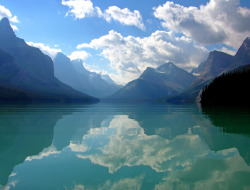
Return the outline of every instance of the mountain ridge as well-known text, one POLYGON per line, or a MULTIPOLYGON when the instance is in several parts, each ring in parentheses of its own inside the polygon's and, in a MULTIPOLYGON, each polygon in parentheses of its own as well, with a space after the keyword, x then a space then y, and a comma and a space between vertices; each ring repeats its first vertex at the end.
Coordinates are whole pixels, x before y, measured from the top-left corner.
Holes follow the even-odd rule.
POLYGON ((111 99, 118 100, 135 100, 146 101, 155 99, 159 99, 176 94, 185 89, 191 84, 191 82, 195 77, 186 71, 175 66, 173 63, 169 62, 162 65, 155 69, 150 67, 146 68, 139 78, 130 82, 117 92, 106 99, 111 99))
MULTIPOLYGON (((58 53, 55 58, 54 61, 55 75, 57 79, 64 83, 81 92, 86 93, 99 98, 102 98, 110 95, 116 91, 121 87, 113 82, 108 82, 102 78, 100 74, 93 72, 88 71, 83 65, 82 61, 80 60, 73 60, 71 61, 67 56, 62 53, 58 53)), ((109 80, 111 80, 110 77, 109 80)))
POLYGON ((222 72, 227 68, 233 63, 233 56, 230 55, 222 52, 217 51, 213 51, 211 52, 210 52, 208 57, 203 66, 199 76, 192 82, 191 87, 191 88, 201 84, 215 77, 222 72))
POLYGON ((1 78, 0 76, 1 96, 0 101, 30 101, 35 102, 39 101, 60 102, 71 102, 75 101, 84 102, 96 102, 98 99, 79 92, 64 84, 57 80, 54 76, 53 62, 50 57, 42 53, 40 49, 28 45, 24 40, 17 37, 16 36, 7 18, 3 18, 0 22, 0 68, 1 78), (12 98, 9 97, 10 93, 12 98))
POLYGON ((191 102, 200 101, 200 97, 199 96, 201 92, 201 90, 215 78, 225 73, 231 72, 233 70, 245 65, 249 65, 250 63, 250 39, 248 36, 243 42, 241 46, 238 50, 235 56, 232 56, 222 52, 217 51, 210 52, 210 53, 206 61, 203 66, 203 68, 200 75, 195 79, 189 89, 176 96, 170 97, 172 98, 167 98, 167 102, 174 103, 184 103, 191 102), (211 71, 208 69, 211 65, 212 63, 212 68, 217 68, 211 71), (221 63, 221 64, 218 70, 217 66, 216 63, 221 63), (217 56, 211 56, 216 52, 217 56), (217 58, 214 60, 212 59, 217 58), (219 56, 222 55, 222 57, 219 56))

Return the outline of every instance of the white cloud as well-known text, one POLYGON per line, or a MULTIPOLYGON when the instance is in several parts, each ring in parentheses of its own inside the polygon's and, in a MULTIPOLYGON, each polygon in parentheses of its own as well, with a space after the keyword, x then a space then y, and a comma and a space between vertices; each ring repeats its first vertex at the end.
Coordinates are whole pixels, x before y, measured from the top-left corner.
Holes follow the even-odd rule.
POLYGON ((52 145, 48 147, 43 149, 44 150, 37 155, 32 156, 28 156, 25 160, 27 161, 38 160, 44 159, 42 158, 47 157, 51 155, 60 154, 61 152, 56 150, 56 148, 52 145))
POLYGON ((229 48, 224 47, 219 50, 220 51, 221 51, 225 53, 229 54, 233 56, 236 54, 236 51, 228 49, 229 48))
POLYGON ((112 68, 118 72, 118 74, 111 74, 111 77, 118 83, 124 84, 134 79, 138 78, 141 73, 148 67, 156 67, 162 64, 170 61, 175 63, 179 67, 189 70, 193 67, 197 66, 203 61, 207 58, 208 52, 205 48, 194 43, 190 38, 184 37, 178 37, 172 32, 161 31, 157 31, 151 34, 151 36, 142 38, 130 36, 124 37, 119 33, 112 30, 108 34, 101 37, 97 39, 93 39, 89 44, 84 43, 77 46, 78 49, 83 48, 91 48, 98 49, 102 50, 101 55, 109 60, 112 68))
POLYGON ((89 0, 69 0, 67 1, 63 0, 62 3, 62 5, 68 6, 70 8, 70 12, 69 10, 66 15, 70 15, 69 14, 73 16, 77 19, 81 19, 86 17, 89 16, 94 16, 96 14, 96 10, 93 6, 93 3, 89 0))
POLYGON ((73 51, 69 57, 72 61, 73 60, 78 59, 85 60, 90 56, 89 53, 88 53, 85 51, 74 51, 74 53, 73 51))
POLYGON ((4 18, 2 17, 7 17, 10 21, 14 23, 18 23, 19 21, 17 18, 17 16, 12 16, 12 14, 9 9, 5 8, 4 6, 0 5, 0 19, 4 18))
POLYGON ((61 49, 58 49, 52 48, 43 44, 44 43, 25 42, 28 44, 28 45, 39 48, 43 53, 51 57, 52 59, 56 57, 54 56, 56 56, 58 52, 61 52, 61 49))
POLYGON ((18 29, 17 26, 11 24, 12 29, 15 31, 19 30, 18 29))
POLYGON ((95 6, 94 8, 92 1, 91 3, 91 0, 67 0, 69 1, 62 0, 62 5, 68 6, 70 10, 67 12, 66 16, 71 15, 77 19, 82 19, 88 17, 94 17, 96 16, 105 19, 109 23, 112 19, 121 23, 122 24, 131 26, 135 26, 145 31, 145 27, 143 23, 141 14, 138 10, 134 10, 134 12, 131 12, 128 8, 120 9, 119 7, 115 6, 111 6, 103 12, 100 8, 100 7, 95 6))
MULTIPOLYGON (((0 5, 0 19, 5 18, 3 17, 7 17, 10 21, 10 22, 14 23, 18 23, 19 21, 17 17, 18 16, 12 16, 12 14, 9 9, 5 8, 4 6, 0 5)), ((15 25, 11 24, 12 29, 17 31, 18 29, 19 28, 15 25)))
POLYGON ((232 46, 237 49, 245 38, 250 35, 250 27, 249 23, 250 17, 250 10, 247 8, 243 8, 239 6, 239 0, 211 0, 205 5, 201 5, 199 8, 195 7, 185 7, 174 3, 169 1, 162 5, 154 9, 154 14, 156 18, 163 20, 162 26, 172 31, 184 33, 187 36, 202 44, 224 43, 228 45, 232 46))
POLYGON ((10 18, 10 21, 14 23, 19 23, 19 19, 18 21, 17 16, 13 16, 15 17, 10 18))
POLYGON ((139 11, 137 10, 136 10, 133 12, 132 12, 128 9, 127 8, 121 9, 119 7, 115 6, 110 6, 106 11, 105 9, 106 16, 107 14, 106 19, 107 17, 109 21, 111 18, 125 25, 129 25, 131 26, 133 25, 143 30, 145 30, 145 27, 142 20, 142 17, 139 11))

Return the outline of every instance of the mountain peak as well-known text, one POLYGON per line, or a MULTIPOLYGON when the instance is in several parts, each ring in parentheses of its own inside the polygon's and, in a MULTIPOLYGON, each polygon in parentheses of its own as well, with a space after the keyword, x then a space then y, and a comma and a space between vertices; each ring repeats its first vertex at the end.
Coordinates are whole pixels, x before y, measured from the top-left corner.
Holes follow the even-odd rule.
POLYGON ((243 45, 245 49, 250 49, 250 37, 247 37, 244 41, 242 45, 242 47, 243 45))
POLYGON ((157 71, 166 72, 168 72, 177 67, 171 62, 167 62, 169 63, 166 63, 156 68, 157 71))
POLYGON ((250 40, 250 37, 248 37, 244 40, 243 44, 244 42, 248 42, 249 44, 250 40))
POLYGON ((222 72, 227 68, 233 63, 233 56, 230 55, 226 53, 218 51, 215 50, 210 52, 208 57, 204 64, 199 76, 192 82, 191 88, 198 86, 202 84, 207 81, 208 81, 222 72))
POLYGON ((2 18, 0 22, 1 24, 5 24, 10 25, 9 20, 7 17, 3 17, 5 18, 2 18))
POLYGON ((101 78, 106 81, 106 82, 110 84, 117 85, 110 77, 108 74, 101 74, 101 78))
POLYGON ((168 97, 172 96, 184 91, 188 88, 195 77, 193 75, 169 62, 162 65, 155 69, 148 67, 142 74, 139 78, 134 80, 130 82, 124 87, 109 98, 124 100, 150 100, 168 97))
POLYGON ((65 59, 69 60, 69 58, 64 54, 60 52, 57 53, 55 58, 56 58, 59 59, 57 58, 65 59))
POLYGON ((75 68, 77 72, 82 73, 88 74, 91 72, 89 71, 84 67, 83 62, 81 59, 74 59, 76 60, 72 60, 71 62, 74 67, 75 68))
POLYGON ((165 63, 158 67, 157 69, 164 68, 173 68, 171 67, 176 66, 171 62, 167 62, 169 63, 165 63))
POLYGON ((238 50, 235 56, 234 57, 234 63, 225 71, 229 71, 237 68, 238 67, 250 64, 250 37, 247 37, 242 44, 238 50))
MULTIPOLYGON (((237 53, 241 53, 241 51, 246 51, 247 53, 250 49, 250 37, 247 37, 243 42, 237 53)), ((236 55, 237 57, 237 54, 236 55)))
POLYGON ((217 56, 220 55, 218 56, 224 55, 228 55, 228 54, 220 51, 214 50, 210 52, 208 57, 211 56, 217 56))
POLYGON ((15 34, 11 26, 8 18, 5 17, 1 19, 0 24, 0 36, 11 37, 11 36, 15 36, 15 34))

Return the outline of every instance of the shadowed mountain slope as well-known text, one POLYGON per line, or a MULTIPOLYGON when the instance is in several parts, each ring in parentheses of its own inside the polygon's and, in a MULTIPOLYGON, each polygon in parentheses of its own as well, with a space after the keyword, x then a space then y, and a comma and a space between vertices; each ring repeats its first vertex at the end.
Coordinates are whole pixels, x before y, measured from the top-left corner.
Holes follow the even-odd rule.
POLYGON ((201 104, 204 105, 250 105, 250 93, 249 89, 250 73, 250 65, 245 65, 235 70, 225 74, 220 75, 220 76, 215 78, 211 83, 204 88, 201 94, 201 104))
POLYGON ((0 90, 1 94, 0 99, 2 101, 41 101, 64 102, 80 101, 81 102, 94 102, 99 100, 97 99, 85 94, 81 93, 62 83, 54 77, 54 73, 53 62, 50 57, 42 53, 38 48, 32 47, 26 44, 25 41, 17 37, 13 31, 7 18, 3 18, 0 23, 0 90))
POLYGON ((94 73, 96 72, 91 72, 85 69, 81 60, 75 60, 71 61, 67 56, 61 53, 58 53, 54 60, 55 75, 57 79, 64 83, 81 92, 85 93, 101 98, 108 96, 114 93, 119 89, 122 87, 116 84, 109 78, 105 77, 105 80, 100 74, 94 73))

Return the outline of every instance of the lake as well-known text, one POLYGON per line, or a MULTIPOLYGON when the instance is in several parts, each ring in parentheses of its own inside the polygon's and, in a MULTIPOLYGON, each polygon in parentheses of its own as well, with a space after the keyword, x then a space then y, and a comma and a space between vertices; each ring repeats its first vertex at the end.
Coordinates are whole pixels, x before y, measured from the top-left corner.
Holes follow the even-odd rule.
POLYGON ((163 189, 250 189, 250 110, 245 108, 202 108, 196 105, 174 105, 155 103, 135 103, 119 104, 99 103, 90 105, 1 105, 0 112, 0 189, 16 189, 31 190, 68 189, 163 189))

